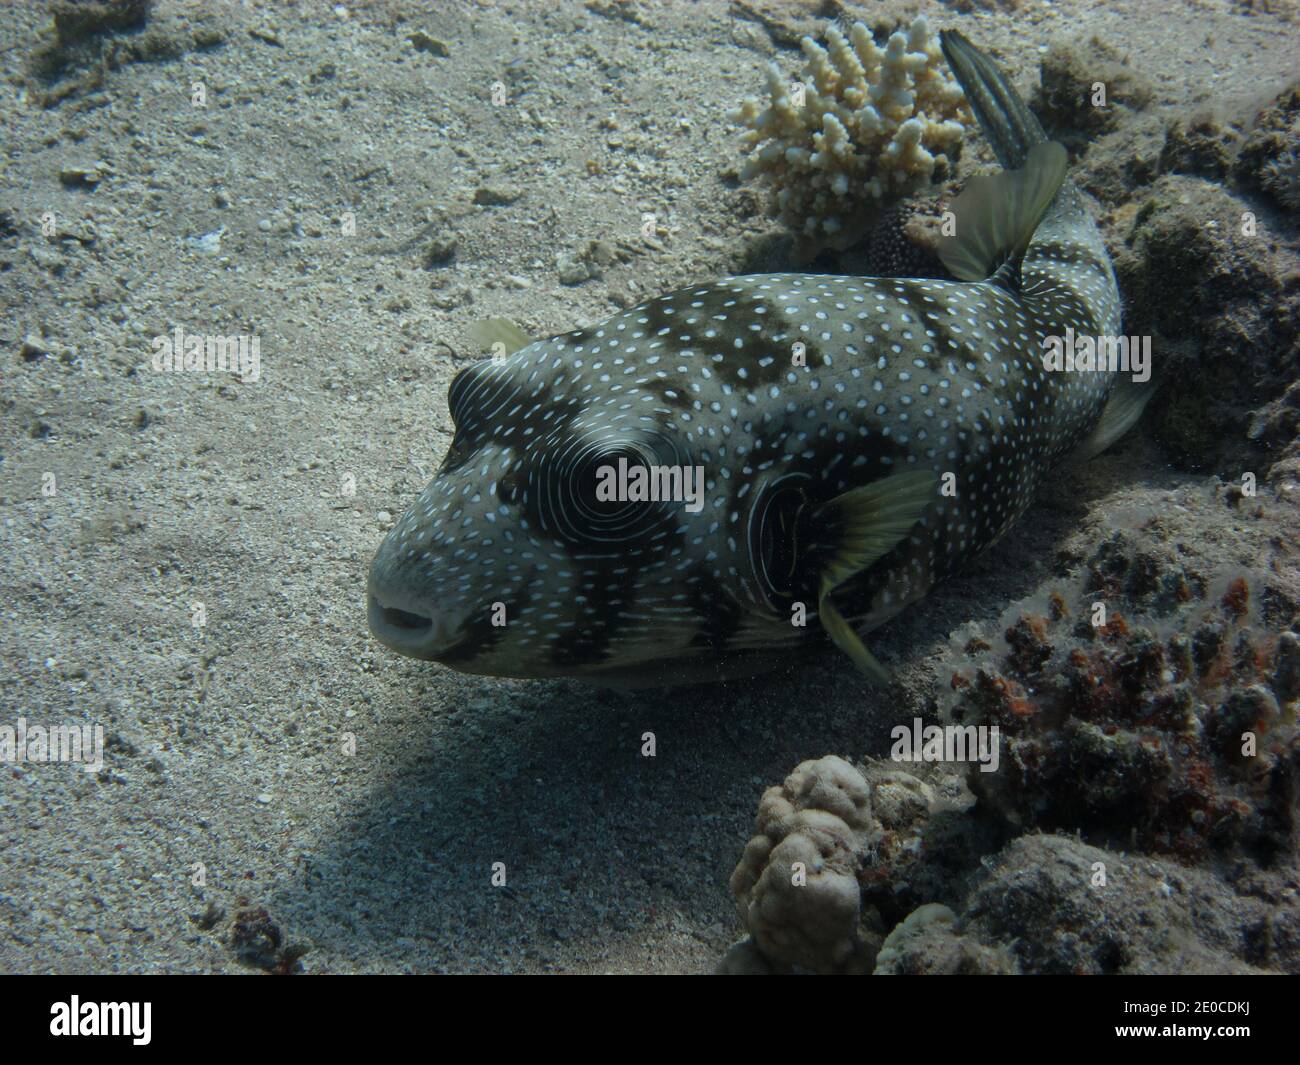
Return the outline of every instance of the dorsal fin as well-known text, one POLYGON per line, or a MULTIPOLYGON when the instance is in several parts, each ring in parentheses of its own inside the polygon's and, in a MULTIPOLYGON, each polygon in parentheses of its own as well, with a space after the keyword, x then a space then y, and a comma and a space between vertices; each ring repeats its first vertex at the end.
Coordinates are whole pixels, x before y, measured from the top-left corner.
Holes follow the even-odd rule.
POLYGON ((940 237, 938 255, 953 276, 965 281, 986 280, 997 273, 996 282, 1008 287, 1018 287, 1020 263, 1034 233, 1064 180, 1068 159, 1066 151, 1058 142, 1048 142, 1033 146, 1022 169, 972 178, 951 206, 955 219, 954 234, 940 237), (1004 278, 999 269, 1009 263, 1012 269, 1004 278))
POLYGON ((485 351, 493 351, 494 345, 500 343, 505 350, 500 353, 508 356, 534 342, 533 338, 512 322, 504 318, 489 318, 472 323, 468 331, 471 339, 485 351))

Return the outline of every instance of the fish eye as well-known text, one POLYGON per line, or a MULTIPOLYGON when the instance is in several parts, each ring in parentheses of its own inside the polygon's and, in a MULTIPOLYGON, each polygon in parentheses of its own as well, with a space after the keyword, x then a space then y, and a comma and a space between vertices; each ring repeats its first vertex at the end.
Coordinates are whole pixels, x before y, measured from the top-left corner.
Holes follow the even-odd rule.
POLYGON ((576 438, 542 451, 529 482, 537 502, 537 517, 542 527, 572 542, 587 545, 624 545, 652 534, 670 523, 674 501, 647 497, 631 485, 646 475, 651 468, 664 463, 664 448, 652 439, 634 439, 599 436, 576 438))
POLYGON ((629 505, 630 500, 619 500, 617 490, 611 493, 608 489, 610 485, 617 489, 621 472, 625 470, 629 473, 638 468, 647 468, 653 465, 653 461, 633 447, 624 445, 587 459, 582 469, 575 471, 575 494, 582 509, 588 513, 602 515, 606 520, 616 517, 623 508, 629 505))

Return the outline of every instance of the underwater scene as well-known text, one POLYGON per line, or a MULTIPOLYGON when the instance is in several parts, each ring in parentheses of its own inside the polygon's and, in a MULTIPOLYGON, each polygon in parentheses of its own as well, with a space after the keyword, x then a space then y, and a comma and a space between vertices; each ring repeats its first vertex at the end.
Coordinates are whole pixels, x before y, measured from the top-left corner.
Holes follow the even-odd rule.
POLYGON ((10 0, 0 13, 0 573, 0 972, 12 974, 1295 974, 1300 968, 1300 13, 1290 0, 10 0))

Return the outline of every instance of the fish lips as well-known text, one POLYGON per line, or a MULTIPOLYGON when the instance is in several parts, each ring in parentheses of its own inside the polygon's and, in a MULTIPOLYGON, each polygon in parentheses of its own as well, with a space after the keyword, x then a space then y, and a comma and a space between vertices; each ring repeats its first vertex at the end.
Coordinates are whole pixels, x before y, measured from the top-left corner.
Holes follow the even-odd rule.
POLYGON ((367 587, 367 615, 370 631, 381 644, 407 657, 430 661, 437 660, 462 637, 463 620, 450 615, 431 612, 426 605, 414 601, 394 588, 393 583, 384 579, 387 568, 384 564, 382 548, 372 564, 367 587))
POLYGON ((433 618, 386 604, 371 591, 367 598, 367 612, 370 631, 380 643, 392 650, 409 657, 433 661, 448 642, 439 633, 437 624, 433 618))

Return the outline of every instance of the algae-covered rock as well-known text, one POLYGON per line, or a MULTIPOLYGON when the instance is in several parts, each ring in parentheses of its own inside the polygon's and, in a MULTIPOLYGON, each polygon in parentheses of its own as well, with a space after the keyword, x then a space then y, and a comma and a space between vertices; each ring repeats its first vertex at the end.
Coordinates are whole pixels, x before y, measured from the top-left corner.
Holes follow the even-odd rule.
POLYGON ((1127 63, 1120 53, 1095 36, 1080 40, 1053 44, 1041 62, 1041 85, 1032 103, 1050 134, 1060 139, 1069 147, 1084 147, 1092 137, 1116 127, 1126 113, 1145 109, 1154 96, 1150 82, 1127 63))

